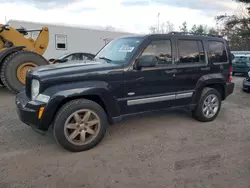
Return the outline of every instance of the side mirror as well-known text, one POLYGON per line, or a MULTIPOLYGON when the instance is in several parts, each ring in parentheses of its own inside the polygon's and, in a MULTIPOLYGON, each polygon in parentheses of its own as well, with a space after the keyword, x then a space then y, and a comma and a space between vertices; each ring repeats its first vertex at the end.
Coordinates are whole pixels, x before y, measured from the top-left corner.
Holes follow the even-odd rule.
POLYGON ((152 67, 156 66, 157 62, 157 60, 155 56, 151 55, 142 55, 144 56, 140 56, 136 61, 136 67, 137 69, 141 69, 143 67, 152 67))

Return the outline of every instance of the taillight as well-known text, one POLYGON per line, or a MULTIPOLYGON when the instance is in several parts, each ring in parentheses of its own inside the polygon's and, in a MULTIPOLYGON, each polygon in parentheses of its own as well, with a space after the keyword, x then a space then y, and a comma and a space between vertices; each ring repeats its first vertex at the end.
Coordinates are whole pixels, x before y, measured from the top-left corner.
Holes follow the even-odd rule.
POLYGON ((231 83, 233 78, 232 75, 233 77, 233 67, 231 65, 229 68, 230 75, 228 81, 229 82, 231 83))

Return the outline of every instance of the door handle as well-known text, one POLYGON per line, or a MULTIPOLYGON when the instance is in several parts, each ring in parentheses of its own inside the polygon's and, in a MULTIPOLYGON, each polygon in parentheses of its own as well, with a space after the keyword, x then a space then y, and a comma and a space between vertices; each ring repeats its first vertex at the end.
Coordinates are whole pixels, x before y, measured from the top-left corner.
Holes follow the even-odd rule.
POLYGON ((178 71, 175 69, 171 69, 173 70, 166 70, 165 73, 176 73, 178 71))

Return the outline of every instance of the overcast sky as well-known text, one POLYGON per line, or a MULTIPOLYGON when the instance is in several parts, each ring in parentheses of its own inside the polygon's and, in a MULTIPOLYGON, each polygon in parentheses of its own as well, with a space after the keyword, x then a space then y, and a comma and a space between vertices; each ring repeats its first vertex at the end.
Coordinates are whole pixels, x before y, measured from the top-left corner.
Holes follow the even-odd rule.
POLYGON ((211 26, 214 25, 214 16, 218 15, 218 14, 231 13, 237 8, 237 4, 230 0, 0 0, 0 5, 1 9, 0 14, 0 23, 5 22, 5 16, 8 19, 17 19, 29 21, 33 21, 53 23, 58 23, 78 25, 88 25, 103 26, 110 25, 121 30, 130 32, 143 33, 148 32, 148 28, 152 25, 157 23, 157 14, 160 13, 160 21, 166 21, 168 20, 175 24, 177 30, 182 22, 186 21, 190 27, 194 24, 206 24, 211 26))

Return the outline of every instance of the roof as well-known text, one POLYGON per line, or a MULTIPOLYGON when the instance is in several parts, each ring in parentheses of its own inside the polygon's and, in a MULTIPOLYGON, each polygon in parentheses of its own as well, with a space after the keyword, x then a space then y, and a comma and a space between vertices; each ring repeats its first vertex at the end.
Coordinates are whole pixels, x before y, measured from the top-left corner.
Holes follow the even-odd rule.
POLYGON ((40 22, 28 21, 20 20, 10 19, 7 23, 15 22, 18 23, 33 24, 37 24, 46 26, 50 26, 65 27, 69 28, 82 29, 96 31, 102 31, 118 33, 122 33, 133 34, 133 35, 136 33, 132 33, 123 31, 113 30, 115 31, 110 30, 102 29, 91 28, 87 26, 79 26, 71 24, 56 23, 52 23, 40 22))

